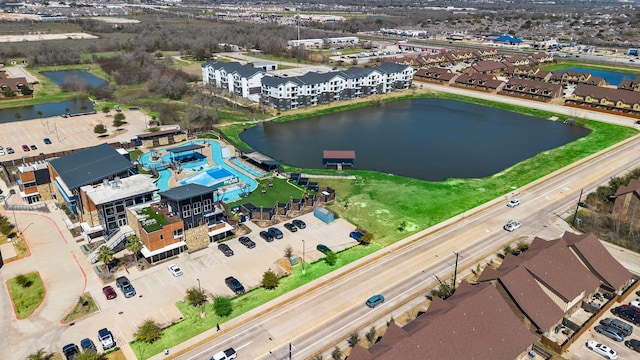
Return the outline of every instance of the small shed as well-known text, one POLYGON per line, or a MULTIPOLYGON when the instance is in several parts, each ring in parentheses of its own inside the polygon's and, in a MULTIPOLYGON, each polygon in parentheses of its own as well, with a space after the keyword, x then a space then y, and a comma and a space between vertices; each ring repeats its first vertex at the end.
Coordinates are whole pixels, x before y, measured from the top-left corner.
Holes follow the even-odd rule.
POLYGON ((260 61, 258 62, 254 62, 253 65, 254 68, 261 69, 265 71, 273 71, 278 69, 278 65, 276 62, 266 61, 260 61))
POLYGON ((340 167, 345 166, 354 166, 355 152, 354 150, 323 150, 323 166, 336 166, 340 167))
POLYGON ((327 209, 323 207, 316 207, 314 210, 314 216, 321 220, 327 224, 329 224, 334 221, 334 214, 330 211, 327 209))

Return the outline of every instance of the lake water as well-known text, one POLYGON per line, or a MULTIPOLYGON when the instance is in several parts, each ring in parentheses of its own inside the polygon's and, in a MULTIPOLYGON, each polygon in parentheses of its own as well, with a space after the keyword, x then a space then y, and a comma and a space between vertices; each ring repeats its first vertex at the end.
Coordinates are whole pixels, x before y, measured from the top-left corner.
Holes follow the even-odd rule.
POLYGON ((73 69, 69 70, 51 71, 47 71, 43 72, 43 76, 44 75, 59 86, 61 87, 67 82, 80 82, 84 84, 89 88, 95 88, 107 85, 108 83, 107 81, 83 70, 73 69))
POLYGON ((243 132, 239 137, 254 149, 286 164, 302 168, 322 168, 322 150, 355 150, 356 156, 354 168, 388 173, 426 180, 439 181, 449 178, 479 178, 494 174, 546 150, 552 149, 587 135, 590 131, 581 127, 461 102, 439 99, 417 99, 390 103, 284 123, 266 122, 243 132))
POLYGON ((80 113, 93 111, 94 109, 93 103, 87 100, 83 101, 77 100, 79 101, 70 101, 50 103, 4 109, 0 109, 0 123, 5 123, 17 121, 36 119, 44 117, 61 116, 69 109, 69 113, 80 113), (38 111, 43 114, 39 116, 38 111))
POLYGON ((620 73, 616 72, 604 71, 591 69, 579 68, 572 68, 574 67, 557 71, 562 72, 569 70, 586 73, 590 73, 594 76, 602 77, 606 80, 608 84, 617 86, 622 80, 626 79, 630 80, 634 80, 639 74, 620 73))

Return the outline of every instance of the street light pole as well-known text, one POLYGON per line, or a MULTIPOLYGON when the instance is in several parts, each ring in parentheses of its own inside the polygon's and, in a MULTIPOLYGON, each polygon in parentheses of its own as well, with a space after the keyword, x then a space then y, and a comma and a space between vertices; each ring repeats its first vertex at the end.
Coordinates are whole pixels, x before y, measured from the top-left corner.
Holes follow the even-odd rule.
MULTIPOLYGON (((199 278, 197 278, 199 292, 199 296, 202 297, 201 283, 200 282, 199 278)), ((205 312, 204 311, 204 299, 201 299, 202 301, 201 317, 204 317, 205 312)))
POLYGON ((302 266, 302 274, 305 274, 305 241, 306 240, 302 239, 303 245, 303 249, 302 266))

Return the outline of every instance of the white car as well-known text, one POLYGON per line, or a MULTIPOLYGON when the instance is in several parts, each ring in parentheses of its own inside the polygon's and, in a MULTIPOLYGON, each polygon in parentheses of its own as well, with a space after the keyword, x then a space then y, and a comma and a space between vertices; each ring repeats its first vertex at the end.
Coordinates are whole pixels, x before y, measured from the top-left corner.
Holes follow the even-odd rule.
POLYGON ((517 229, 521 227, 521 223, 519 221, 513 220, 509 220, 505 226, 504 224, 504 229, 510 232, 512 232, 517 229))
POLYGON ((172 274, 175 278, 176 277, 183 275, 183 272, 179 266, 175 264, 170 264, 168 267, 168 269, 172 274))
POLYGON ((5 155, 5 153, 4 148, 3 150, 0 146, 0 156, 5 155))
POLYGON ((586 347, 602 356, 607 359, 613 360, 618 358, 618 356, 617 352, 605 345, 592 340, 586 342, 586 347))
POLYGON ((513 199, 507 203, 507 206, 510 207, 515 207, 519 205, 520 204, 520 200, 518 199, 513 199))
POLYGON ((632 306, 640 308, 640 299, 636 299, 636 300, 630 302, 629 305, 632 306))

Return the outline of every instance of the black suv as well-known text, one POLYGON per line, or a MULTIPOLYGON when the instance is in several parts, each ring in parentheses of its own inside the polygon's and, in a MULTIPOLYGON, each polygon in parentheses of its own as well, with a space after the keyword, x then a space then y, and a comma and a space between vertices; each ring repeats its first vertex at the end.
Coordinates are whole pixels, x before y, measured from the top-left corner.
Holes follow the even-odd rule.
POLYGON ((616 315, 623 319, 624 319, 633 323, 636 325, 640 325, 640 314, 634 310, 630 309, 624 309, 624 308, 620 306, 615 308, 614 308, 612 312, 616 315))
POLYGON ((292 222, 292 224, 296 226, 296 227, 300 229, 305 229, 306 227, 306 223, 305 225, 304 221, 298 219, 294 219, 292 222))
POLYGON ((294 224, 290 223, 285 223, 283 226, 288 230, 291 232, 296 232, 298 230, 296 226, 294 224))
POLYGON ((226 244, 220 244, 219 243, 218 248, 225 256, 229 257, 234 255, 234 253, 232 249, 226 244))
POLYGON ((136 295, 136 291, 135 289, 130 282, 127 277, 123 276, 116 278, 116 284, 118 288, 120 288, 126 298, 132 297, 136 295))
POLYGON ((77 345, 72 343, 68 344, 63 347, 63 353, 66 359, 68 360, 72 360, 76 358, 80 353, 80 351, 77 345))
POLYGON ((281 239, 283 238, 283 234, 282 231, 275 227, 271 227, 266 230, 276 239, 281 239))
POLYGON ((274 240, 274 236, 270 233, 266 231, 262 231, 261 230, 260 235, 264 240, 268 242, 272 242, 274 240))
POLYGON ((232 277, 227 277, 225 280, 225 284, 237 295, 241 295, 245 293, 245 289, 241 283, 235 278, 231 276, 232 277))
POLYGON ((239 242, 243 245, 250 249, 255 247, 256 245, 249 237, 245 236, 241 236, 239 239, 239 242))

